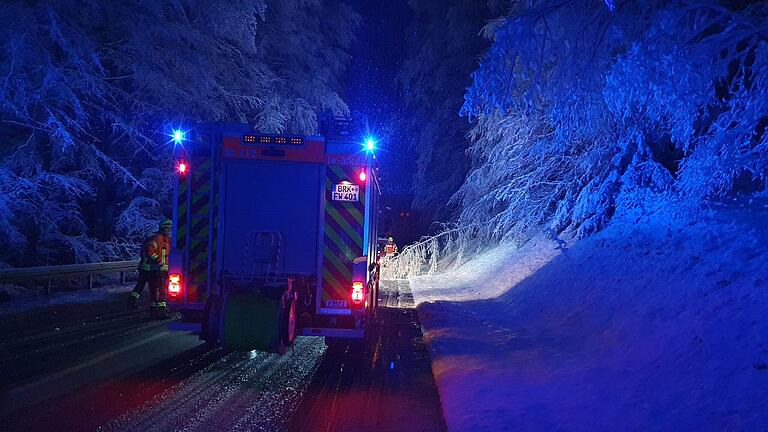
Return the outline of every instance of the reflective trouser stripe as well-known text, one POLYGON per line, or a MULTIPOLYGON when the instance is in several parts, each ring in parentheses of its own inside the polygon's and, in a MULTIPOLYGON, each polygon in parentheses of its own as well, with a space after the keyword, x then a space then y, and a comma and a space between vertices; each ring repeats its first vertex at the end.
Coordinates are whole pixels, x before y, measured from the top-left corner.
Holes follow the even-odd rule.
POLYGON ((164 302, 159 302, 157 303, 157 307, 162 308, 163 308, 167 307, 166 302, 162 301, 164 302))
POLYGON ((133 297, 137 299, 140 297, 140 294, 134 291, 133 291, 129 294, 133 297))

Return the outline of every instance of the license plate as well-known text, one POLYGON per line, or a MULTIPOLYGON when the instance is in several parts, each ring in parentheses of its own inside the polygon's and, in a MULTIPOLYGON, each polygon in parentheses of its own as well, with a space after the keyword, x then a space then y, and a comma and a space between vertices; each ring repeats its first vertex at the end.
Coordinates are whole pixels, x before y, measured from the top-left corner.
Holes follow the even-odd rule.
POLYGON ((359 202, 359 185, 340 183, 342 184, 334 184, 332 191, 332 201, 355 202, 359 202))

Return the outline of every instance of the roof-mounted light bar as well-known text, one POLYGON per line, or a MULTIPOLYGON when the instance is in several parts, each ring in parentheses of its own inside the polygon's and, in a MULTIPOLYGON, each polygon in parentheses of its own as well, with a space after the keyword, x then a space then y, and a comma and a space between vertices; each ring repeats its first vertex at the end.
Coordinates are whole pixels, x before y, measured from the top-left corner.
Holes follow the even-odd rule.
POLYGON ((299 146, 304 145, 304 138, 300 137, 264 135, 253 135, 249 134, 243 136, 242 141, 246 144, 248 144, 282 145, 299 146))

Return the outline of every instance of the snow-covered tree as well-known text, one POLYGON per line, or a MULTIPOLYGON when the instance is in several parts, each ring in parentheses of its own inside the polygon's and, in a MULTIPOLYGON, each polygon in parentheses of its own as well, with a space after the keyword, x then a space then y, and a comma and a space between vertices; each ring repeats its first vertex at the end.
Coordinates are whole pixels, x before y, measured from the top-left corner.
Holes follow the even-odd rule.
POLYGON ((765 128, 768 123, 766 76, 768 12, 765 2, 631 0, 600 2, 538 0, 512 3, 511 12, 487 25, 484 32, 492 41, 467 92, 462 113, 474 121, 470 151, 474 166, 454 199, 461 205, 461 222, 490 221, 489 230, 496 238, 524 235, 530 229, 549 222, 556 231, 569 227, 582 237, 605 226, 619 206, 640 205, 645 194, 674 196, 677 201, 696 207, 708 200, 763 191, 768 173, 765 128))
POLYGON ((229 1, 175 0, 107 2, 51 1, 7 1, 0 10, 0 120, 0 243, 12 246, 0 252, 0 261, 29 265, 49 259, 53 262, 94 260, 119 253, 142 232, 140 228, 167 213, 167 187, 170 159, 167 132, 168 124, 216 120, 249 122, 266 131, 313 132, 317 110, 344 114, 348 110, 339 95, 338 80, 348 60, 347 50, 359 18, 347 5, 321 0, 239 0, 229 1))

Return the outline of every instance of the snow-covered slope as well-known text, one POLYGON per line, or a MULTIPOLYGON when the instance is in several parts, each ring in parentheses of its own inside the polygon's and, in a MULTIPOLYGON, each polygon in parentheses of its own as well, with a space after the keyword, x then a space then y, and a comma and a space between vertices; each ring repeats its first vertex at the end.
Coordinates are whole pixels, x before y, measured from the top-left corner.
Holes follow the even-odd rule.
POLYGON ((695 223, 673 218, 667 211, 644 217, 628 214, 601 232, 585 240, 571 241, 565 253, 555 249, 554 243, 541 235, 517 249, 510 245, 499 246, 451 273, 411 279, 430 349, 445 416, 450 431, 649 431, 715 430, 764 431, 768 425, 768 260, 764 209, 747 217, 721 213, 695 223), (746 224, 719 221, 747 220, 746 224))

